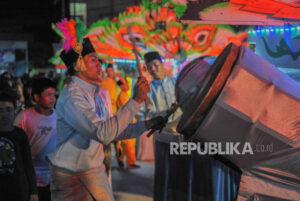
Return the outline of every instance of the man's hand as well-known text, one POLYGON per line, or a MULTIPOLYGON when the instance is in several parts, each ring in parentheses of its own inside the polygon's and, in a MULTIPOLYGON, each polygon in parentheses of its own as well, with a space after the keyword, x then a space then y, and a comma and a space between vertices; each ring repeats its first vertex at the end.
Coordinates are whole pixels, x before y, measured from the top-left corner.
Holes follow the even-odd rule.
POLYGON ((30 197, 30 201, 38 201, 39 199, 38 200, 38 195, 36 194, 31 194, 30 197))
POLYGON ((134 87, 134 93, 133 98, 136 102, 140 104, 147 98, 147 94, 150 90, 150 86, 148 82, 145 77, 139 77, 137 82, 134 87))
POLYGON ((145 121, 146 127, 149 131, 149 129, 156 130, 160 130, 165 127, 166 122, 167 123, 166 119, 160 116, 153 118, 149 120, 147 120, 145 121))

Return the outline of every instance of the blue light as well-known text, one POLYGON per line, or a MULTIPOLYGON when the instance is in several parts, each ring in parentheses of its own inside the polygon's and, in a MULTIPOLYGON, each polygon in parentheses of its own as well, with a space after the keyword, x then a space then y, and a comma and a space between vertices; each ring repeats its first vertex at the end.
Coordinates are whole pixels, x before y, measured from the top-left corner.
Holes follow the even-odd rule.
POLYGON ((289 31, 289 28, 285 28, 285 31, 289 31))
POLYGON ((285 30, 282 28, 279 30, 282 32, 285 30))
POLYGON ((274 32, 274 29, 270 29, 271 32, 274 32))

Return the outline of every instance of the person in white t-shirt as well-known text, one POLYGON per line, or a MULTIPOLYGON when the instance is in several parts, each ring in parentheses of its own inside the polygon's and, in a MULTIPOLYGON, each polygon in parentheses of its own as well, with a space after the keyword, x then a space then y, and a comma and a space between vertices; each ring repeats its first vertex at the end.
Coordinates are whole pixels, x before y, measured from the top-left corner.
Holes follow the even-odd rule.
POLYGON ((56 112, 54 108, 56 100, 56 87, 55 83, 51 80, 46 78, 38 78, 33 81, 32 88, 32 95, 33 99, 36 103, 34 107, 29 108, 23 111, 19 114, 15 120, 15 125, 23 129, 27 135, 29 142, 31 150, 33 162, 37 180, 38 192, 39 196, 39 200, 44 201, 51 201, 50 184, 50 174, 49 163, 46 159, 46 155, 54 150, 56 145, 56 112))

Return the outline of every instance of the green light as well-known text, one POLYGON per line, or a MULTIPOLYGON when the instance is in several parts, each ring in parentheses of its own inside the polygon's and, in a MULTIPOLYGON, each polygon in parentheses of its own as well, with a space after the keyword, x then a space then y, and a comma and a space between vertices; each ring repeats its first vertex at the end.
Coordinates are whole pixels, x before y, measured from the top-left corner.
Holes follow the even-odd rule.
POLYGON ((276 27, 275 32, 279 32, 280 30, 281 29, 277 28, 276 27))
POLYGON ((293 27, 292 26, 291 31, 295 31, 296 29, 297 28, 293 27))

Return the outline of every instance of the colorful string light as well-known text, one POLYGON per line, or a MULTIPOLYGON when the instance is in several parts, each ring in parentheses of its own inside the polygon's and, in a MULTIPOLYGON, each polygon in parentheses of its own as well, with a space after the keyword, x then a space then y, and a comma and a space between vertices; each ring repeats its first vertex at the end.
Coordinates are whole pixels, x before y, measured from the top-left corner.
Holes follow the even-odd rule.
POLYGON ((262 34, 268 34, 272 33, 276 32, 274 33, 290 32, 294 32, 300 30, 300 26, 296 27, 292 27, 280 28, 272 28, 272 27, 264 29, 258 28, 255 30, 250 30, 248 31, 249 35, 262 34))

